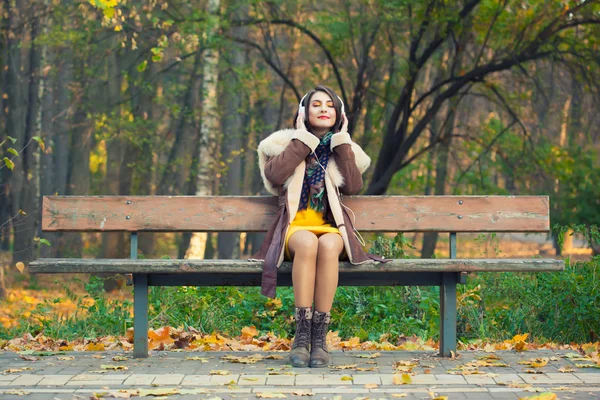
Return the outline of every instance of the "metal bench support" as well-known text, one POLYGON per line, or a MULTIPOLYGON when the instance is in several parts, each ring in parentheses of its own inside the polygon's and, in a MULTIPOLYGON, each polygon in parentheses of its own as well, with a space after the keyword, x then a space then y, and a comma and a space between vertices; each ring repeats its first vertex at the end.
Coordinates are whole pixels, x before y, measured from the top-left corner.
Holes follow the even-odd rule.
MULTIPOLYGON (((442 281, 440 287, 440 316, 441 320, 440 329, 440 356, 445 357, 450 357, 452 352, 456 352, 456 329, 457 307, 456 303, 457 299, 456 287, 460 273, 453 272, 443 273, 442 281)), ((456 259, 457 232, 450 232, 450 259, 456 259)))
MULTIPOLYGON (((148 274, 133 274, 134 292, 134 358, 148 358, 148 274)), ((130 259, 137 259, 138 242, 137 231, 131 234, 131 248, 130 259)))

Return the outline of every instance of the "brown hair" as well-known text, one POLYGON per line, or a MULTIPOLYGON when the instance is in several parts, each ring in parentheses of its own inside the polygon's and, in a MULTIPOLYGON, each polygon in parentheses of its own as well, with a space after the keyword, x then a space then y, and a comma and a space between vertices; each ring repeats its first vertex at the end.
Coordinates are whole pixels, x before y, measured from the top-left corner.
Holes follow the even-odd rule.
MULTIPOLYGON (((326 86, 322 85, 318 85, 312 90, 308 92, 301 104, 305 107, 305 127, 309 132, 314 133, 314 127, 310 124, 308 116, 308 107, 310 103, 312 96, 318 91, 324 92, 329 95, 333 102, 336 113, 336 119, 332 129, 334 133, 339 132, 343 124, 341 107, 342 109, 342 103, 340 99, 334 91, 330 88, 326 86)), ((294 128, 299 129, 296 125, 296 121, 298 117, 298 109, 297 109, 294 116, 293 123, 294 128)))

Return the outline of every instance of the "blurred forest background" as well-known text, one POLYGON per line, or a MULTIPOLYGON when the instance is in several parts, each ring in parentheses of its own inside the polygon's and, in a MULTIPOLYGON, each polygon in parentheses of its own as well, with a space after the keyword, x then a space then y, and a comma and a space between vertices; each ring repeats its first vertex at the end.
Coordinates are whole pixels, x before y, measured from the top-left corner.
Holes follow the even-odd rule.
MULTIPOLYGON (((319 83, 334 88, 346 104, 352 137, 374 160, 365 178, 364 194, 546 194, 551 196, 551 224, 590 226, 600 224, 600 112, 600 6, 597 1, 507 0, 414 1, 410 0, 272 0, 3 0, 0 4, 0 85, 2 112, 0 126, 0 250, 5 262, 29 261, 39 256, 128 257, 127 236, 120 234, 41 234, 41 196, 55 194, 78 195, 264 195, 254 151, 259 141, 277 129, 290 127, 300 97, 319 83)), ((261 239, 260 235, 213 234, 196 256, 228 258, 249 255, 261 239)), ((140 252, 146 257, 189 256, 190 235, 140 234, 140 252)), ((425 235, 419 249, 424 258, 435 253, 437 235, 425 235)))

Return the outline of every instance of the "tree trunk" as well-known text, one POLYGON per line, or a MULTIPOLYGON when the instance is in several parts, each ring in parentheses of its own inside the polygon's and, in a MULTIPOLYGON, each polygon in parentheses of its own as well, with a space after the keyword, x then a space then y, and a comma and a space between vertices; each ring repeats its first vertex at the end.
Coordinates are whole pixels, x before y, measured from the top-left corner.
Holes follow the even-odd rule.
MULTIPOLYGON (((241 94, 244 92, 240 79, 235 72, 244 68, 248 62, 248 53, 240 44, 233 44, 224 55, 230 68, 224 72, 222 94, 223 110, 231 110, 222 116, 221 126, 224 138, 222 152, 225 162, 225 184, 222 188, 223 194, 230 195, 242 195, 242 158, 244 146, 243 141, 245 116, 243 112, 245 100, 241 94)), ((223 259, 240 258, 240 234, 233 232, 221 232, 218 236, 217 245, 219 258, 223 259)), ((248 6, 237 6, 234 15, 236 19, 243 20, 248 17, 248 6)), ((248 27, 232 28, 232 36, 241 38, 248 37, 248 27)))
MULTIPOLYGON (((203 89, 201 133, 201 138, 198 151, 199 159, 199 165, 197 179, 197 190, 196 195, 203 196, 214 194, 216 190, 218 179, 215 172, 215 167, 220 158, 218 151, 219 147, 219 117, 217 107, 217 91, 219 54, 213 43, 219 28, 218 20, 220 5, 220 0, 208 0, 207 10, 209 14, 213 16, 217 22, 207 34, 207 40, 208 46, 204 53, 203 74, 203 89)), ((203 258, 206 244, 207 233, 194 233, 191 238, 186 258, 203 258)))
MULTIPOLYGON (((113 121, 118 121, 116 126, 113 127, 115 133, 110 137, 106 139, 106 174, 103 194, 110 195, 114 195, 119 194, 120 170, 125 142, 122 136, 120 128, 121 112, 121 92, 122 78, 120 61, 122 57, 116 37, 109 46, 109 55, 107 58, 107 74, 108 96, 106 99, 106 108, 113 121)), ((122 258, 125 256, 123 232, 107 232, 102 234, 102 253, 104 258, 122 258)))

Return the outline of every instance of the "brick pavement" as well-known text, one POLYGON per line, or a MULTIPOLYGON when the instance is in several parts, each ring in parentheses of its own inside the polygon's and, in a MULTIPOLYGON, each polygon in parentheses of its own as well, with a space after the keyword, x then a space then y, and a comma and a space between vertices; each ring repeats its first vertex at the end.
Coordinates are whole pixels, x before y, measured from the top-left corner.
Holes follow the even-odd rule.
POLYGON ((60 359, 56 355, 41 357, 36 361, 26 361, 15 352, 0 352, 0 393, 0 399, 49 399, 53 400, 88 399, 95 397, 161 395, 168 399, 255 399, 261 396, 344 400, 349 399, 430 399, 434 396, 447 396, 448 400, 461 399, 490 399, 494 400, 527 398, 541 392, 554 392, 559 399, 600 399, 600 368, 579 368, 575 365, 592 363, 568 357, 569 351, 557 351, 543 350, 518 353, 513 351, 499 351, 494 354, 500 358, 489 362, 504 363, 508 366, 478 366, 479 374, 460 374, 460 367, 470 362, 482 364, 482 357, 491 353, 464 351, 454 360, 440 358, 431 352, 387 351, 374 358, 363 357, 376 353, 361 351, 332 351, 333 361, 331 368, 314 369, 293 368, 288 362, 286 353, 274 352, 153 352, 149 358, 112 361, 115 356, 133 357, 128 352, 70 352, 61 356, 73 359, 60 359), (412 365, 411 383, 398 385, 395 381, 395 365, 399 362, 412 365), (275 358, 264 358, 252 364, 234 363, 222 359, 223 356, 275 356, 275 358), (536 358, 548 358, 549 362, 535 374, 524 372, 532 367, 518 363, 536 358), (219 375, 214 371, 226 371, 226 375, 219 375), (565 367, 572 372, 561 372, 565 367))

